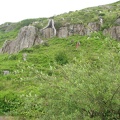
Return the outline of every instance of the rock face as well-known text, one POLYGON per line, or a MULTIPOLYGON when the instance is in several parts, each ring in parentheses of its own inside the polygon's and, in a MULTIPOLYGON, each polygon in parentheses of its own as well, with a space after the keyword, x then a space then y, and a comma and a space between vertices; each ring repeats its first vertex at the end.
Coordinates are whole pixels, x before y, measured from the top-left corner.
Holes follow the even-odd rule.
POLYGON ((64 38, 68 36, 68 28, 66 27, 61 27, 58 32, 57 36, 60 38, 64 38))
POLYGON ((62 27, 58 30, 57 35, 59 38, 65 38, 65 37, 77 34, 81 35, 85 35, 86 33, 86 28, 83 26, 85 25, 79 24, 75 25, 71 25, 67 27, 62 27))
POLYGON ((26 26, 22 28, 21 29, 16 40, 8 41, 5 42, 1 50, 2 53, 7 53, 11 54, 12 53, 16 53, 21 50, 25 48, 29 48, 33 46, 34 45, 36 45, 42 43, 42 40, 39 38, 38 33, 38 29, 32 26, 26 26))
POLYGON ((56 30, 54 26, 54 20, 52 19, 50 19, 47 26, 44 28, 40 30, 41 36, 44 38, 50 38, 56 36, 56 30))
POLYGON ((100 24, 96 22, 92 22, 88 24, 87 29, 87 35, 90 35, 91 32, 98 31, 100 30, 100 24))
POLYGON ((74 25, 74 34, 85 35, 86 34, 86 30, 85 26, 81 24, 76 24, 78 25, 74 25))
POLYGON ((54 29, 52 28, 45 28, 47 29, 40 30, 41 34, 43 38, 49 38, 54 37, 54 29))
POLYGON ((120 25, 120 18, 119 18, 114 22, 118 25, 120 25))
POLYGON ((67 27, 62 27, 58 30, 57 35, 58 37, 62 38, 63 36, 63 38, 68 36, 77 34, 82 35, 90 35, 91 33, 92 32, 101 30, 100 29, 100 24, 95 22, 91 22, 93 23, 89 23, 86 28, 83 24, 71 25, 67 27))
MULTIPOLYGON (((60 28, 56 31, 55 27, 54 26, 54 20, 52 19, 50 19, 47 26, 44 28, 40 30, 33 26, 26 26, 22 28, 21 29, 16 40, 8 41, 5 42, 3 46, 0 50, 0 53, 7 53, 11 54, 12 53, 16 53, 25 48, 29 48, 33 46, 34 45, 40 44, 44 41, 40 38, 45 38, 43 39, 50 38, 56 36, 60 38, 65 38, 65 37, 77 34, 82 35, 89 35, 93 32, 95 31, 99 31, 101 26, 100 23, 96 22, 92 22, 85 26, 83 24, 67 25, 60 28)), ((119 40, 120 40, 120 26, 117 26, 107 29, 106 28, 103 32, 104 35, 108 34, 113 38, 119 40)), ((117 23, 119 23, 119 19, 117 19, 117 23)))
POLYGON ((120 26, 114 26, 114 27, 107 29, 106 28, 103 32, 104 35, 110 35, 111 37, 112 38, 118 40, 120 40, 120 26))

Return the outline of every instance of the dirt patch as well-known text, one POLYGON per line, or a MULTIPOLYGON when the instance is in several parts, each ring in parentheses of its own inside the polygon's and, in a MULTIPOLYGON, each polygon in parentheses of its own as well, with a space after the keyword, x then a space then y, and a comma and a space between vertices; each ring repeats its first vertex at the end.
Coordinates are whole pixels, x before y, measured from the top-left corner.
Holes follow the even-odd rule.
POLYGON ((15 120, 13 117, 9 116, 5 117, 7 116, 0 116, 0 120, 15 120))

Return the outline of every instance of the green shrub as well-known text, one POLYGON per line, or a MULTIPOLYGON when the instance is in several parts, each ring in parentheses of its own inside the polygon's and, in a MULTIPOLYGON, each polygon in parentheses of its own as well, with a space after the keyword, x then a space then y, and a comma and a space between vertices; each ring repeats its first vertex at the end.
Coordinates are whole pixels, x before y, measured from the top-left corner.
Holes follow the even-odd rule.
POLYGON ((40 49, 40 45, 36 45, 32 48, 39 49, 40 49))
POLYGON ((56 21, 58 22, 55 22, 55 27, 57 31, 61 26, 62 28, 62 23, 60 21, 56 21))
POLYGON ((61 51, 63 52, 59 52, 55 55, 55 59, 56 61, 59 65, 63 65, 68 63, 68 58, 65 52, 61 51))
POLYGON ((0 92, 0 114, 3 114, 4 112, 8 112, 16 110, 20 103, 19 98, 18 100, 18 95, 16 93, 9 91, 5 91, 7 92, 0 92))
POLYGON ((22 53, 32 53, 33 51, 33 49, 31 48, 26 48, 20 51, 22 53))
POLYGON ((100 13, 99 16, 105 16, 105 13, 100 13))
POLYGON ((48 41, 45 41, 43 44, 43 46, 47 46, 48 48, 49 44, 48 41))
POLYGON ((17 60, 18 59, 18 55, 12 54, 14 55, 11 55, 7 58, 10 60, 17 60))

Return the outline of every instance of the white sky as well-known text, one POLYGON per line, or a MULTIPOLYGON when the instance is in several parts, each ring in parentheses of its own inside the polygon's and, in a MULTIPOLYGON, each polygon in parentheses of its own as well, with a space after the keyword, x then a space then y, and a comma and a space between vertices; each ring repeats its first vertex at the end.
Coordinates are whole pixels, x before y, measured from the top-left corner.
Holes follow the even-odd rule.
POLYGON ((24 19, 33 18, 50 17, 54 15, 56 15, 67 12, 71 11, 80 10, 84 8, 96 6, 101 5, 107 4, 119 1, 120 0, 0 0, 0 24, 7 22, 16 22, 20 21, 24 19))

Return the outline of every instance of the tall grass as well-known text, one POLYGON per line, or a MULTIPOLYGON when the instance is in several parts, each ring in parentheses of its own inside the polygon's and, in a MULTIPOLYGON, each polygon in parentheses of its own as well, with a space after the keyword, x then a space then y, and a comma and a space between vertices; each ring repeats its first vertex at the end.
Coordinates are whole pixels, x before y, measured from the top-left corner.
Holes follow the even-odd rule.
POLYGON ((90 119, 99 120, 104 120, 119 119, 119 103, 120 95, 119 97, 120 87, 119 80, 120 76, 119 72, 120 70, 120 47, 119 42, 112 40, 109 38, 104 36, 100 33, 93 33, 90 37, 84 36, 71 36, 67 38, 53 38, 48 41, 49 46, 42 45, 38 46, 35 46, 32 48, 24 50, 17 54, 9 55, 1 55, 0 58, 0 115, 5 115, 16 116, 20 119, 37 120, 37 119, 46 120, 66 120, 73 119, 77 120, 81 119, 86 120, 90 119), (23 53, 27 53, 26 61, 23 61, 22 57, 23 53), (9 70, 10 74, 6 75, 2 75, 4 70, 9 70), (80 46, 76 51, 76 44, 79 40, 81 44, 80 46), (67 62, 63 62, 67 60, 67 62))

